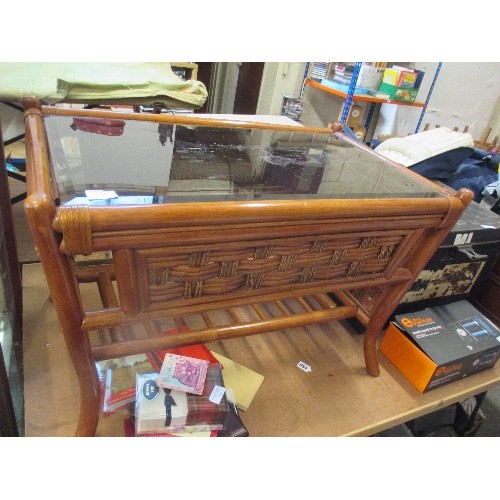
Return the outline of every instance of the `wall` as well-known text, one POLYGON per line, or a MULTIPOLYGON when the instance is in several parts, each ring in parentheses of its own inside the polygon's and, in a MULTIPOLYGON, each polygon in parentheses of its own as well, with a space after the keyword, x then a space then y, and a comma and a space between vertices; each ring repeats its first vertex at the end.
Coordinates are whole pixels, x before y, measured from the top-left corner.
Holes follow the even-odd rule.
POLYGON ((239 72, 240 62, 219 62, 214 64, 212 75, 212 79, 210 83, 210 89, 212 89, 207 98, 207 113, 228 114, 233 113, 234 102, 239 72))
MULTIPOLYGON (((438 125, 452 128, 457 126, 461 132, 465 125, 469 126, 468 132, 472 135, 475 140, 479 139, 487 127, 492 127, 490 140, 495 136, 500 135, 500 62, 443 62, 419 130, 421 131, 427 122, 432 128, 438 125)), ((423 109, 403 106, 382 105, 380 116, 375 135, 384 134, 403 136, 414 133, 423 109)), ((417 100, 425 101, 438 65, 438 62, 415 62, 410 65, 426 72, 417 100)))
POLYGON ((306 63, 282 62, 266 62, 263 73, 258 105, 256 114, 265 115, 280 115, 281 109, 284 94, 298 96, 301 91, 306 65, 306 63))

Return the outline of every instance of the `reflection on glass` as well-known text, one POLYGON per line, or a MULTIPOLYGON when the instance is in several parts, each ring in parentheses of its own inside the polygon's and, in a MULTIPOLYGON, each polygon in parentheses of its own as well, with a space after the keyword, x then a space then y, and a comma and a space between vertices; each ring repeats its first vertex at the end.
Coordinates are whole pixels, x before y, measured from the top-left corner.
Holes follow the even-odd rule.
POLYGON ((305 198, 433 197, 441 195, 425 183, 394 168, 388 163, 340 138, 324 134, 306 134, 299 127, 293 132, 243 128, 224 128, 167 124, 129 120, 80 119, 62 116, 48 116, 46 120, 52 166, 63 203, 124 204, 164 203, 209 200, 263 200, 305 198), (118 197, 88 202, 85 190, 113 190, 118 197))

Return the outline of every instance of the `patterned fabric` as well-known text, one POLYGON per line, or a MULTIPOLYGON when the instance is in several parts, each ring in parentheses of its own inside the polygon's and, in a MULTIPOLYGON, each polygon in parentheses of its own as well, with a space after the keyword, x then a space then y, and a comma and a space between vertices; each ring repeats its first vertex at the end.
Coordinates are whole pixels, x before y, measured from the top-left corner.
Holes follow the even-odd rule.
POLYGON ((215 404, 209 401, 210 394, 216 385, 224 387, 221 365, 216 364, 209 364, 204 389, 202 395, 187 394, 188 412, 186 421, 186 425, 196 425, 200 423, 209 424, 220 424, 224 429, 229 410, 227 399, 225 393, 220 404, 215 404))

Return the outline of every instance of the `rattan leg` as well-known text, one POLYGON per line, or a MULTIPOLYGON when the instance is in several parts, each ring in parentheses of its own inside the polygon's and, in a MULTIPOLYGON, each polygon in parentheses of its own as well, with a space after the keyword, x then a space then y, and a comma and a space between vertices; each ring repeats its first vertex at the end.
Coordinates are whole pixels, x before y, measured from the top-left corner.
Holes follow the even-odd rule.
POLYGON ((91 437, 95 436, 99 419, 100 405, 100 396, 99 385, 96 390, 86 377, 79 376, 80 390, 80 408, 78 425, 76 431, 75 436, 80 437, 91 437))

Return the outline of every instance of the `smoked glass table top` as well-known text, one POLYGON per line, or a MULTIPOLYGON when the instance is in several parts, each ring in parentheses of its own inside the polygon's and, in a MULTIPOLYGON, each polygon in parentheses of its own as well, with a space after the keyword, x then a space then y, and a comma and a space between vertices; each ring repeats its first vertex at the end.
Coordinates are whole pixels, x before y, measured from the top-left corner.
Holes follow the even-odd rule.
POLYGON ((308 133, 299 125, 292 130, 270 130, 255 128, 205 126, 130 120, 107 120, 66 116, 45 116, 51 164, 61 203, 98 205, 149 204, 206 201, 391 198, 433 198, 444 196, 429 183, 401 169, 339 135, 327 133, 308 133))

